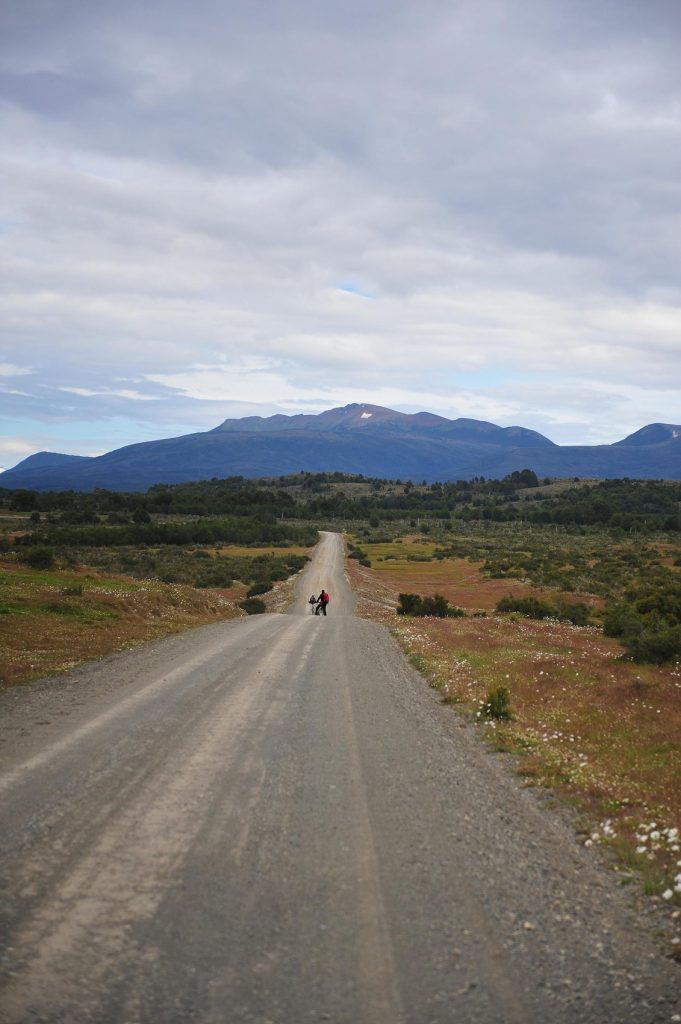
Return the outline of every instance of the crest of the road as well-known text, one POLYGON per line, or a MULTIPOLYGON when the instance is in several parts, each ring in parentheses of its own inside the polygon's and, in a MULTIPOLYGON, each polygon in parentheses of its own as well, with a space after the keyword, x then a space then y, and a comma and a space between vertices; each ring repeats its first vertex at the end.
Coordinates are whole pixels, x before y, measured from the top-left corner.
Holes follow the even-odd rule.
POLYGON ((0 1018, 3 1022, 287 1024, 321 1021, 349 1024, 563 1024, 670 1021, 678 1010, 680 969, 664 957, 609 876, 576 841, 568 823, 518 780, 412 670, 385 629, 356 617, 339 535, 324 534, 311 563, 300 578, 291 614, 258 616, 201 628, 5 694, 1 697, 2 987, 0 1018), (324 587, 331 595, 328 618, 311 616, 307 599, 324 587))

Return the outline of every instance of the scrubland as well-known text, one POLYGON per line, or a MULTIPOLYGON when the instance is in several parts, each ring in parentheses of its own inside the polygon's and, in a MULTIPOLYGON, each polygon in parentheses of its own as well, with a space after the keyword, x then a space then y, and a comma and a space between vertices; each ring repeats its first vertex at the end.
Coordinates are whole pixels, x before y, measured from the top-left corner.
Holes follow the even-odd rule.
POLYGON ((583 843, 608 847, 623 884, 639 878, 648 894, 681 907, 681 668, 678 658, 663 664, 636 664, 618 640, 604 635, 602 626, 609 600, 641 584, 661 561, 675 574, 679 548, 673 542, 575 534, 526 525, 512 529, 472 523, 457 535, 408 533, 400 537, 372 539, 371 531, 352 534, 348 570, 360 598, 357 612, 387 625, 442 699, 479 724, 494 750, 511 753, 528 785, 548 786, 576 809, 583 843), (592 625, 580 626, 553 618, 539 620, 495 611, 500 601, 508 596, 537 599, 550 605, 587 604, 592 625), (418 617, 396 614, 400 594, 442 595, 462 616, 418 617), (488 714, 487 702, 501 687, 508 692, 510 719, 488 714))
POLYGON ((164 584, 157 580, 138 580, 84 568, 74 569, 33 570, 5 558, 0 564, 0 687, 72 668, 83 661, 94 658, 181 630, 242 614, 235 600, 239 595, 236 591, 198 591, 188 586, 164 584))

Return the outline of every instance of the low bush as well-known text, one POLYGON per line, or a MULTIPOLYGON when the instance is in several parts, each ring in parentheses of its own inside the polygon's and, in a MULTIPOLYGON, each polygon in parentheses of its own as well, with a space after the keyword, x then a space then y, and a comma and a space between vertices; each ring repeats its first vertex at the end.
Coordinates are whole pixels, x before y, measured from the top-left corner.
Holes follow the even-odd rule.
POLYGON ((349 553, 348 557, 357 560, 362 565, 366 567, 371 567, 371 563, 365 551, 359 547, 349 542, 349 553))
POLYGON ((266 613, 266 606, 263 600, 256 597, 250 597, 239 603, 239 607, 245 611, 250 615, 266 613))
POLYGON ((513 717, 510 705, 510 693, 507 687, 500 686, 489 690, 486 699, 481 708, 482 714, 487 718, 510 721, 513 717))
POLYGON ((619 638, 635 662, 661 664, 681 656, 681 582, 665 580, 661 583, 653 580, 640 589, 629 591, 622 600, 612 603, 606 610, 603 629, 605 635, 619 638))
POLYGON ((583 602, 575 602, 559 601, 557 605, 557 617, 562 621, 568 621, 578 626, 585 626, 589 624, 591 611, 591 607, 583 602))
POLYGON ((560 600, 556 606, 533 597, 517 598, 509 596, 498 602, 496 610, 504 613, 515 612, 532 619, 541 620, 549 618, 570 622, 575 625, 584 626, 589 623, 591 611, 590 606, 582 602, 571 602, 560 600))
POLYGON ((419 605, 421 601, 420 595, 408 593, 400 593, 398 599, 397 614, 404 615, 412 615, 416 613, 415 610, 419 605))
POLYGON ((422 598, 420 606, 415 614, 422 616, 431 616, 443 618, 448 616, 449 612, 449 605, 446 599, 441 595, 436 594, 432 597, 427 596, 422 598))
POLYGON ((663 626, 656 629, 644 629, 635 636, 629 637, 625 641, 628 650, 635 662, 644 663, 662 664, 681 656, 681 625, 667 627, 663 626))
POLYGON ((39 546, 31 546, 21 553, 21 560, 30 567, 36 569, 52 569, 54 566, 54 556, 52 551, 49 547, 39 546))
POLYGON ((250 586, 247 592, 247 598, 252 598, 267 592, 271 589, 271 581, 258 580, 250 586))
POLYGON ((72 616, 82 618, 87 614, 87 610, 81 605, 60 601, 50 601, 44 603, 41 607, 42 611, 53 614, 72 616))
POLYGON ((410 615, 418 617, 432 616, 442 618, 450 616, 456 617, 465 614, 462 609, 451 607, 446 599, 442 595, 438 595, 422 597, 416 594, 401 593, 398 599, 397 614, 404 615, 410 615))
POLYGON ((643 621, 632 606, 626 602, 622 601, 610 605, 605 614, 603 622, 603 631, 605 636, 618 638, 623 637, 635 637, 641 632, 644 626, 643 621))
POLYGON ((527 617, 539 620, 547 618, 557 617, 557 611, 553 606, 534 597, 518 598, 508 596, 499 601, 496 607, 497 612, 517 612, 527 617))

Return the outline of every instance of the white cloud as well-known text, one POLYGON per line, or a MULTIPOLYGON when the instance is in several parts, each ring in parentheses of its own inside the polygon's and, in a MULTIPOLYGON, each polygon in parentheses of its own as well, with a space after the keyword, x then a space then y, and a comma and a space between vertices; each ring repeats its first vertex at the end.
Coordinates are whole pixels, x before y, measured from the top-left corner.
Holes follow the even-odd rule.
POLYGON ((85 425, 99 418, 115 427, 121 417, 138 424, 140 440, 155 429, 203 429, 230 413, 321 408, 354 400, 525 424, 569 440, 615 439, 653 419, 678 420, 681 367, 681 239, 678 184, 680 106, 673 4, 599 6, 490 0, 461 5, 392 3, 320 5, 299 0, 269 6, 267 21, 250 5, 155 3, 100 6, 74 0, 58 12, 14 4, 5 19, 6 50, 0 61, 3 195, 0 199, 0 313, 6 345, 0 375, 22 383, 3 392, 3 415, 85 425))
POLYGON ((33 373, 34 372, 33 368, 20 366, 7 362, 0 362, 0 377, 10 377, 21 376, 33 373))
POLYGON ((107 396, 120 397, 137 401, 159 401, 158 396, 145 394, 138 391, 127 389, 109 389, 95 390, 84 388, 61 386, 60 391, 86 397, 107 396))

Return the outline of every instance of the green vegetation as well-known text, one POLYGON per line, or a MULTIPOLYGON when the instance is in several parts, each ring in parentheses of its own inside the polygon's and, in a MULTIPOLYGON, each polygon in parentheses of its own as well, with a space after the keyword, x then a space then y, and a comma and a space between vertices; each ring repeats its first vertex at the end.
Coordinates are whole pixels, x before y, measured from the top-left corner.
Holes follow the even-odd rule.
POLYGON ((46 570, 33 569, 7 557, 0 568, 0 688, 55 672, 67 670, 82 662, 180 630, 235 617, 241 614, 234 603, 219 593, 166 584, 158 581, 122 579, 89 569, 57 568, 46 570))
POLYGON ((308 560, 308 550, 319 537, 314 523, 285 517, 295 504, 293 497, 245 482, 215 481, 177 489, 153 488, 145 495, 97 491, 87 494, 71 492, 43 494, 26 490, 0 491, 0 642, 3 652, 0 686, 75 665, 79 661, 182 628, 267 610, 260 596, 299 571, 308 560))
POLYGON ((639 598, 638 616, 671 615, 676 606, 670 582, 680 583, 677 536, 659 533, 636 539, 614 535, 607 529, 479 522, 458 526, 454 537, 437 526, 427 534, 413 528, 388 542, 361 541, 374 567, 360 574, 350 561, 348 570, 359 595, 358 612, 386 625, 402 644, 410 660, 446 703, 475 718, 493 750, 513 753, 525 784, 550 787, 583 813, 582 839, 587 847, 603 842, 618 852, 623 882, 641 870, 646 891, 681 905, 681 892, 677 888, 680 819, 681 713, 679 698, 681 659, 669 665, 639 664, 596 628, 576 628, 555 615, 562 602, 588 606, 595 624, 607 617, 608 601, 632 604, 639 598), (395 613, 399 594, 439 594, 466 610, 465 617, 416 619, 395 613), (565 595, 558 586, 534 585, 529 576, 552 573, 554 556, 567 575, 577 564, 580 584, 565 595), (531 552, 543 557, 510 584, 487 571, 488 561, 511 565, 531 552), (507 615, 494 614, 502 597, 526 601, 504 605, 516 610, 507 615), (551 613, 548 618, 521 616, 518 608, 525 612, 551 613), (672 838, 664 848, 655 846, 665 834, 672 838))
POLYGON ((152 488, 144 494, 0 491, 0 642, 3 648, 0 683, 10 684, 174 630, 235 615, 267 611, 261 595, 302 567, 321 527, 352 534, 350 569, 363 612, 390 626, 443 700, 479 717, 496 748, 516 752, 528 781, 556 787, 591 816, 602 813, 602 841, 613 842, 612 821, 636 871, 639 861, 649 872, 651 891, 663 894, 679 852, 659 849, 653 862, 642 852, 644 828, 651 848, 661 820, 679 837, 679 669, 681 661, 681 482, 544 480, 522 470, 500 481, 478 480, 428 484, 327 473, 306 473, 260 481, 235 478, 152 488))
MULTIPOLYGON (((127 494, 109 491, 47 493, 0 489, 0 506, 6 531, 0 538, 0 550, 44 570, 54 564, 93 565, 108 571, 209 589, 242 582, 254 598, 299 567, 284 554, 290 546, 308 547, 315 542, 318 527, 353 533, 349 556, 367 569, 396 556, 375 546, 389 544, 411 532, 423 541, 406 556, 413 564, 467 560, 489 580, 511 580, 542 590, 530 612, 579 624, 598 621, 603 609, 607 635, 619 637, 632 659, 658 661, 679 656, 679 614, 668 601, 670 589, 678 585, 681 482, 618 480, 539 480, 530 470, 520 470, 500 480, 473 479, 429 484, 398 480, 377 480, 341 473, 302 473, 258 481, 237 477, 150 488, 146 493, 127 494), (285 550, 263 556, 249 553, 250 548, 268 545, 285 550), (224 544, 244 547, 239 557, 224 554, 224 544), (566 601, 561 595, 570 594, 589 600, 566 601)), ((526 616, 529 607, 514 609, 526 616)), ((496 607, 500 594, 486 608, 496 607)))
POLYGON ((660 664, 681 656, 681 578, 669 579, 667 574, 660 574, 628 590, 619 601, 610 603, 604 618, 604 634, 621 639, 634 661, 660 664))
POLYGON ((243 601, 239 603, 239 607, 245 611, 249 615, 260 614, 265 613, 267 609, 264 601, 256 597, 249 596, 243 601))
POLYGON ((293 498, 246 482, 232 480, 170 488, 152 488, 146 495, 126 494, 100 490, 87 494, 72 492, 44 494, 25 490, 0 492, 0 501, 5 527, 1 550, 34 569, 86 566, 139 579, 152 579, 167 584, 188 584, 200 589, 230 589, 237 581, 248 587, 248 596, 266 593, 277 582, 300 570, 308 559, 304 551, 317 542, 317 530, 312 524, 281 519, 281 509, 291 510, 293 498), (224 545, 231 545, 231 551, 224 553, 224 545))
POLYGON ((588 624, 591 610, 588 605, 582 602, 571 603, 564 601, 558 601, 555 605, 533 597, 515 598, 509 595, 497 603, 496 610, 503 613, 508 612, 516 612, 529 618, 540 620, 549 618, 561 621, 568 621, 581 626, 588 624))
POLYGON ((82 547, 145 545, 173 545, 226 543, 260 545, 264 544, 315 543, 317 538, 315 530, 308 526, 283 525, 274 521, 256 519, 248 517, 216 519, 207 518, 186 522, 133 523, 125 526, 104 524, 88 526, 47 527, 39 532, 29 533, 23 537, 21 543, 31 545, 42 541, 55 547, 75 546, 82 547))
POLYGON ((356 545, 350 540, 348 543, 348 557, 355 559, 362 565, 371 568, 371 562, 368 558, 365 551, 360 547, 356 545))
MULTIPOLYGON (((106 519, 112 525, 154 526, 160 516, 250 520, 266 526, 277 520, 289 521, 365 523, 368 530, 389 529, 394 522, 423 526, 482 522, 607 528, 623 533, 681 532, 681 483, 649 480, 555 481, 547 479, 540 483, 532 470, 513 471, 502 480, 477 479, 417 484, 411 481, 379 480, 341 473, 303 473, 261 480, 234 477, 174 485, 156 485, 146 492, 129 494, 100 489, 89 492, 42 492, 0 489, 0 506, 25 514, 39 513, 34 525, 97 525, 106 519)), ((135 534, 124 543, 136 543, 141 535, 135 534)), ((273 541, 274 537, 259 537, 260 541, 273 541)))
POLYGON ((481 714, 488 718, 503 721, 509 721, 513 718, 510 705, 510 693, 507 687, 499 686, 489 690, 486 699, 481 707, 481 714))
POLYGON ((52 549, 45 546, 30 546, 23 552, 20 559, 33 569, 50 569, 54 567, 54 557, 52 549))
POLYGON ((450 606, 448 601, 442 595, 436 594, 432 597, 428 596, 422 597, 416 594, 408 593, 400 593, 397 609, 397 614, 419 617, 433 616, 438 618, 455 617, 462 617, 465 613, 461 608, 450 606))

